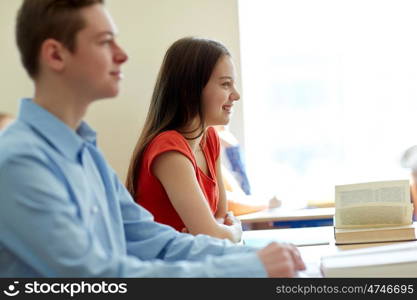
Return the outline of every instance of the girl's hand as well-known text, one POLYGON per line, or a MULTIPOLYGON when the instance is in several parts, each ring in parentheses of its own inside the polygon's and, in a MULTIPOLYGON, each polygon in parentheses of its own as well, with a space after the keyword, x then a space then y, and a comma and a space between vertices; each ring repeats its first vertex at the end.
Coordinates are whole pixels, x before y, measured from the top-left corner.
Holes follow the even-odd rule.
POLYGON ((221 224, 225 224, 225 218, 216 218, 217 223, 221 224))
POLYGON ((237 218, 234 215, 232 211, 228 211, 224 219, 224 225, 230 226, 235 229, 236 234, 236 238, 235 242, 241 242, 242 238, 242 228, 241 221, 237 218))
POLYGON ((238 224, 240 225, 240 223, 241 223, 239 219, 235 217, 232 211, 228 211, 224 219, 224 224, 230 226, 238 224))

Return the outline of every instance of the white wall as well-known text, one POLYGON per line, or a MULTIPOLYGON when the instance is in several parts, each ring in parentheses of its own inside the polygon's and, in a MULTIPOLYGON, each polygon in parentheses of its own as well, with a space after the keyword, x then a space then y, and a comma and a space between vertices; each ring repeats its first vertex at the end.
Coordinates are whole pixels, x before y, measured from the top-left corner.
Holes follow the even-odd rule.
MULTIPOLYGON (((99 144, 109 162, 124 181, 127 168, 133 148, 145 118, 155 79, 166 50, 175 40, 185 36, 193 35, 215 39, 223 42, 229 49, 234 57, 237 68, 240 83, 240 63, 237 0, 107 0, 106 4, 118 26, 119 32, 119 42, 127 52, 130 58, 124 69, 125 78, 122 84, 122 89, 120 94, 116 99, 101 101, 93 105, 90 109, 86 119, 98 132, 98 138, 99 144)), ((18 99, 24 96, 33 96, 32 85, 21 66, 14 40, 14 23, 16 12, 21 1, 11 0, 1 0, 0 5, 0 32, 1 60, 0 77, 2 97, 0 103, 0 110, 17 114, 18 104, 18 99)), ((231 128, 243 142, 240 126, 242 113, 240 104, 236 110, 231 128)))

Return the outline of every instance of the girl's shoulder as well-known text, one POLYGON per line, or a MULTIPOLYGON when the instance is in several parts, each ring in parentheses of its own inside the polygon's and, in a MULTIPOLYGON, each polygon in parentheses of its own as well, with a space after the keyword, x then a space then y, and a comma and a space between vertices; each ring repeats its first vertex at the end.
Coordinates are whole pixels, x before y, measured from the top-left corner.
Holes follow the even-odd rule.
POLYGON ((162 132, 153 138, 149 144, 149 147, 153 147, 158 146, 156 147, 165 146, 177 146, 183 148, 187 148, 188 144, 184 137, 178 132, 175 130, 169 130, 162 132))
POLYGON ((175 151, 180 153, 189 159, 194 167, 195 165, 191 149, 184 137, 181 134, 174 130, 169 130, 160 133, 152 139, 146 148, 143 155, 142 160, 143 165, 147 171, 151 173, 151 166, 155 159, 159 156, 166 152, 175 151))
POLYGON ((189 145, 185 138, 181 134, 175 130, 169 130, 160 133, 152 139, 146 148, 145 152, 145 156, 153 157, 164 152, 171 151, 178 151, 182 153, 187 156, 191 156, 191 150, 189 145))

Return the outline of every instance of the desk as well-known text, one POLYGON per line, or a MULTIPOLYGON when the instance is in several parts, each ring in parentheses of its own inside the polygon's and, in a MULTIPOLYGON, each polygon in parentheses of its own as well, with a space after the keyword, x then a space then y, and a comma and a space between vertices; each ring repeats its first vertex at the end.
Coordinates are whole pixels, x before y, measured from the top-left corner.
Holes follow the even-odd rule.
MULTIPOLYGON (((288 222, 298 222, 302 221, 304 222, 313 221, 317 222, 324 219, 327 223, 332 220, 334 215, 335 210, 333 206, 332 208, 308 208, 293 210, 294 209, 277 208, 269 209, 253 213, 242 215, 237 217, 241 220, 242 224, 246 224, 251 226, 251 229, 258 229, 271 228, 274 226, 273 222, 275 222, 279 227, 280 223, 285 227, 291 227, 291 224, 288 222)), ((331 224, 325 224, 328 225, 333 225, 331 224)))
MULTIPOLYGON (((321 226, 319 227, 291 228, 279 229, 257 230, 253 230, 243 231, 242 238, 245 245, 257 247, 263 247, 272 242, 291 243, 300 248, 316 249, 315 247, 323 245, 333 253, 339 251, 362 248, 390 244, 397 242, 383 242, 359 244, 335 245, 333 226, 321 226)), ((316 248, 320 250, 324 248, 316 248)))
POLYGON ((273 241, 291 243, 297 246, 329 245, 330 243, 334 243, 333 226, 322 226, 318 227, 293 228, 283 229, 254 230, 243 231, 242 239, 243 239, 246 245, 257 247, 263 247, 273 241))
POLYGON ((244 231, 242 237, 246 246, 263 247, 273 241, 291 243, 297 246, 303 259, 307 266, 307 270, 300 273, 300 277, 321 277, 319 271, 320 261, 322 256, 332 255, 340 251, 363 248, 373 247, 402 242, 386 242, 361 244, 339 245, 335 245, 333 230, 333 226, 323 226, 321 227, 315 227, 280 229, 256 230, 244 231))

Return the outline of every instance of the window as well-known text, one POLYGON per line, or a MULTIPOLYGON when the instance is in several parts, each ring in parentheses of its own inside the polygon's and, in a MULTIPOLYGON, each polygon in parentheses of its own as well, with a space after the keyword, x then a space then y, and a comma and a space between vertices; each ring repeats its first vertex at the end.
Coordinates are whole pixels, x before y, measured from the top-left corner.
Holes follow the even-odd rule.
POLYGON ((254 194, 277 195, 289 207, 305 206, 308 201, 332 201, 334 197, 334 185, 370 181, 408 178, 408 171, 400 166, 400 159, 405 149, 417 143, 417 21, 417 5, 416 1, 394 0, 383 1, 371 0, 287 0, 239 0, 242 70, 242 99, 245 127, 245 154, 248 172, 254 194))

